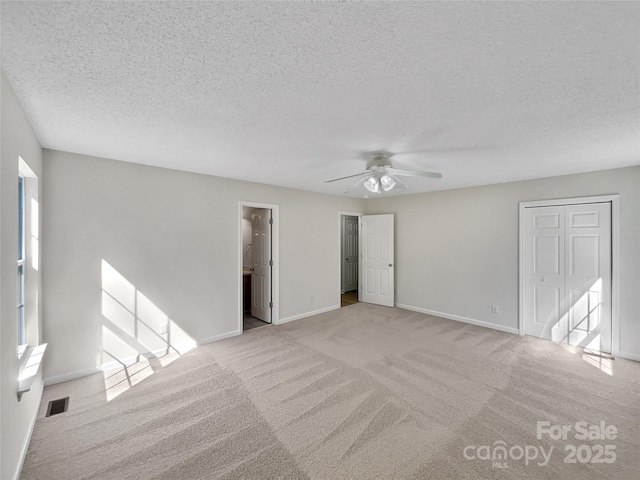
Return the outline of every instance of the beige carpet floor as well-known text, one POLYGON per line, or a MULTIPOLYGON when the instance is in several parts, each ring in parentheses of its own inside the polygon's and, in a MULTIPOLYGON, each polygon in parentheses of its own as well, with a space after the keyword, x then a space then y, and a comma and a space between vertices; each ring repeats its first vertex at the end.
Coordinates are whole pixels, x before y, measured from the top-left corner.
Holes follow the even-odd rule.
POLYGON ((21 479, 115 479, 305 478, 544 479, 637 479, 640 471, 640 363, 602 359, 544 340, 518 336, 416 313, 361 303, 285 325, 254 329, 240 336, 195 349, 176 359, 164 358, 127 368, 128 378, 115 371, 47 387, 21 479), (575 423, 581 421, 616 426, 616 439, 576 440, 575 423), (537 438, 537 421, 572 426, 566 439, 537 438), (69 412, 44 418, 48 400, 70 395, 69 412), (507 460, 484 460, 502 445, 507 449, 507 460), (603 463, 599 445, 607 452, 610 463, 603 463), (571 458, 571 444, 580 454, 571 458), (550 460, 544 463, 541 447, 550 460))

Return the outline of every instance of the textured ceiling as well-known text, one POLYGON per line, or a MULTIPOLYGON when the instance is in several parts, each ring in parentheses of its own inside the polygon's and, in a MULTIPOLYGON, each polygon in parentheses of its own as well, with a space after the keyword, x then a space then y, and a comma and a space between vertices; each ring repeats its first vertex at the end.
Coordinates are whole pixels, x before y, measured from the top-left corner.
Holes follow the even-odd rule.
MULTIPOLYGON (((394 167, 441 171, 444 179, 409 179, 409 193, 464 187, 640 164, 640 2, 439 2, 291 3, 155 1, 2 2, 2 64, 44 147, 157 166, 337 194, 351 184, 349 180, 328 184, 322 181, 364 171, 363 152, 382 150, 405 153, 394 157, 394 167)), ((360 189, 351 194, 361 196, 367 191, 360 189)))

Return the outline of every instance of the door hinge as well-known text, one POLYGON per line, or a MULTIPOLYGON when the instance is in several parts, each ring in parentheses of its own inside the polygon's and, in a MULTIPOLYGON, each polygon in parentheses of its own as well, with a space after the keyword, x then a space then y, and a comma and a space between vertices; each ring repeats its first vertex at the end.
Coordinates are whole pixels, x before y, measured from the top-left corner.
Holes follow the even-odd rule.
POLYGON ((269 260, 269 266, 273 266, 273 260, 269 260))
POLYGON ((269 308, 273 308, 273 303, 271 302, 269 302, 269 308))
POLYGON ((273 218, 269 218, 269 224, 272 225, 273 223, 273 218))

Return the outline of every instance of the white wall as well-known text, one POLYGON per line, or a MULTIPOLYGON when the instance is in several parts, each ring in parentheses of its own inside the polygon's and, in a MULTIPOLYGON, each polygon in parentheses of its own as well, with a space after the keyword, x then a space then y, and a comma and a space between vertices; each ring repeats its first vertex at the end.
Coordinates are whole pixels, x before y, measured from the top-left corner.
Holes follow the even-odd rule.
POLYGON ((419 309, 437 312, 487 323, 509 331, 518 329, 518 203, 524 201, 610 194, 620 194, 621 200, 620 331, 620 351, 630 356, 640 357, 640 167, 629 168, 456 190, 376 199, 366 203, 368 213, 396 213, 396 303, 419 309), (499 306, 499 314, 491 313, 493 303, 499 306))
MULTIPOLYGON (((1 89, 0 213, 0 355, 0 479, 16 478, 25 453, 42 394, 42 374, 37 375, 30 392, 24 394, 21 401, 17 400, 18 369, 17 346, 18 335, 17 314, 18 190, 19 155, 25 160, 38 178, 42 180, 42 150, 3 71, 0 79, 1 89)), ((27 307, 28 324, 27 339, 32 346, 40 340, 41 318, 38 314, 40 298, 37 293, 40 282, 40 269, 36 270, 28 262, 25 272, 26 288, 29 293, 27 307)), ((41 180, 38 188, 27 193, 37 200, 41 197, 41 180)))
POLYGON ((44 150, 45 187, 44 196, 47 207, 43 228, 46 239, 43 252, 45 337, 49 345, 44 377, 51 381, 59 381, 77 373, 88 373, 101 364, 103 344, 102 326, 112 327, 103 314, 101 269, 103 259, 160 310, 174 321, 194 340, 201 342, 236 332, 238 328, 238 309, 242 291, 238 291, 239 201, 280 205, 280 319, 284 320, 318 310, 339 306, 338 262, 339 248, 339 210, 360 210, 361 200, 345 198, 120 162, 56 151, 44 150))

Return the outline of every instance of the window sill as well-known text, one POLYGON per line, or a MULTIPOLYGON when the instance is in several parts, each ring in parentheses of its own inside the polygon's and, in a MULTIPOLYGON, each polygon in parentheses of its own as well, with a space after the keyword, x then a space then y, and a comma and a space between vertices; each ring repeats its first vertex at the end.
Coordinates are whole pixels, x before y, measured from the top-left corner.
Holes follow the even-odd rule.
POLYGON ((20 402, 22 394, 29 391, 38 372, 47 346, 47 343, 32 347, 27 345, 19 358, 18 387, 17 395, 20 402))

